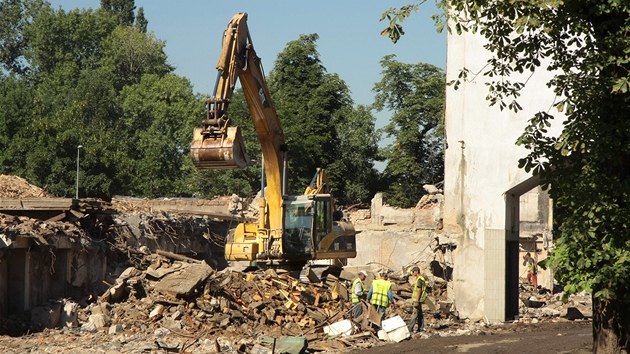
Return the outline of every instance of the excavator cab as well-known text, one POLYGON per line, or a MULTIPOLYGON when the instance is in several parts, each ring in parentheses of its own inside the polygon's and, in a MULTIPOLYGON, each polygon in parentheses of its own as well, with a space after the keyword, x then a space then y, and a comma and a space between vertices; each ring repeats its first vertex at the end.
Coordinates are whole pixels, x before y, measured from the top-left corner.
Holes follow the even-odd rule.
POLYGON ((309 259, 352 258, 356 256, 355 231, 351 224, 333 219, 333 200, 330 194, 310 194, 309 195, 285 196, 283 207, 283 253, 290 257, 309 259))
POLYGON ((284 218, 283 223, 283 249, 285 254, 289 254, 293 257, 310 259, 314 251, 313 242, 315 229, 317 225, 314 223, 315 217, 315 213, 314 202, 310 199, 303 196, 290 196, 285 198, 283 205, 284 218))

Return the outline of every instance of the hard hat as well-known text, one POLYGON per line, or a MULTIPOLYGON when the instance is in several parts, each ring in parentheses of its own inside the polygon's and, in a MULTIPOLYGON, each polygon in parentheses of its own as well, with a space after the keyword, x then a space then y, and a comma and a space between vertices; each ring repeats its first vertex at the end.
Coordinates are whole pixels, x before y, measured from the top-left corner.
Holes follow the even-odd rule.
POLYGON ((419 272, 420 270, 418 266, 414 266, 414 268, 413 266, 411 270, 412 272, 417 271, 419 272))
POLYGON ((367 277, 367 275, 368 275, 366 271, 361 270, 360 272, 359 270, 359 275, 363 275, 367 277))
POLYGON ((386 269, 382 269, 379 273, 381 275, 387 276, 388 275, 388 271, 386 269))

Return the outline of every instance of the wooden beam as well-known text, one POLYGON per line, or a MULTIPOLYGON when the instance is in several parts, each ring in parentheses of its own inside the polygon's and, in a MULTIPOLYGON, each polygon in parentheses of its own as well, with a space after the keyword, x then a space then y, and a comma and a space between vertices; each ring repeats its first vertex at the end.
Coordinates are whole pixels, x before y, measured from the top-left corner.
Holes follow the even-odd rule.
POLYGON ((59 221, 65 218, 66 217, 66 213, 64 212, 57 215, 46 220, 44 220, 44 223, 54 222, 59 221))

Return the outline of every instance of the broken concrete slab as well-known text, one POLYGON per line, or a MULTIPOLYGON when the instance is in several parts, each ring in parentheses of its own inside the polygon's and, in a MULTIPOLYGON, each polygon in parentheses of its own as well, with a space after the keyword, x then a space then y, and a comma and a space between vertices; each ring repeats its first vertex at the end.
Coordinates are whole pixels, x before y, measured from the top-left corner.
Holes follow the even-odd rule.
POLYGON ((196 289, 212 275, 214 271, 209 265, 203 263, 201 264, 191 264, 181 270, 181 271, 173 273, 167 275, 155 285, 155 290, 163 294, 166 294, 178 298, 183 297, 187 297, 193 294, 194 290, 196 289))
POLYGON ((404 321, 400 316, 395 316, 395 317, 388 319, 382 321, 382 329, 378 333, 379 339, 387 341, 395 342, 399 342, 410 337, 410 334, 407 325, 404 321))
POLYGON ((567 312, 565 316, 566 319, 571 320, 576 320, 585 318, 584 314, 578 309, 575 307, 569 307, 568 309, 567 307, 567 312))
POLYGON ((58 301, 52 301, 47 304, 33 308, 31 311, 31 327, 38 329, 50 328, 54 328, 58 325, 61 315, 61 310, 63 303, 58 301))
POLYGON ((346 320, 339 321, 330 325, 323 327, 323 331, 330 337, 333 338, 337 336, 348 336, 352 334, 353 326, 351 321, 346 319, 346 320))

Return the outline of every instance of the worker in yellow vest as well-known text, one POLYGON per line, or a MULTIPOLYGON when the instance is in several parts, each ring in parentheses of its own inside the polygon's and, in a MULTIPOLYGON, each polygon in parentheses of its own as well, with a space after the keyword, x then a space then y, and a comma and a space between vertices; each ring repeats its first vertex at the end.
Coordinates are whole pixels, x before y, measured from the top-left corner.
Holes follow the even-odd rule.
POLYGON ((392 284, 387 279, 388 275, 386 270, 382 270, 379 274, 380 279, 375 279, 372 283, 369 291, 367 295, 367 298, 380 316, 382 320, 385 315, 385 312, 389 304, 394 304, 394 299, 392 291, 392 284))
POLYGON ((368 273, 364 271, 360 271, 358 277, 353 281, 351 289, 351 300, 353 307, 353 319, 357 319, 361 315, 363 311, 361 300, 366 298, 368 291, 364 283, 368 273))
POLYGON ((426 280, 420 273, 419 267, 415 266, 412 269, 413 276, 416 277, 414 284, 411 298, 413 302, 413 314, 411 319, 408 323, 408 327, 410 334, 413 330, 413 328, 417 321, 418 328, 416 332, 420 332, 424 331, 424 321, 422 308, 422 304, 426 299, 427 295, 426 288, 426 280))

